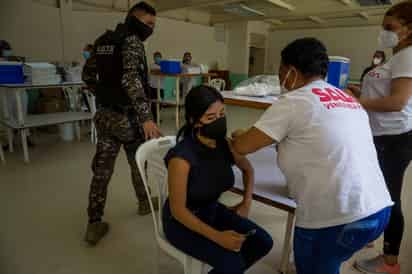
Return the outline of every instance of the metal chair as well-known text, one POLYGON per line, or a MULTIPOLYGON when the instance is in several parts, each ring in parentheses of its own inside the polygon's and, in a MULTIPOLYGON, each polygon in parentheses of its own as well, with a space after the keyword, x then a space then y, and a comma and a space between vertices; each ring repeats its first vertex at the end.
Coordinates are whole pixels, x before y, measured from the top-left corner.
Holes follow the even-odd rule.
POLYGON ((167 171, 164 161, 164 157, 169 149, 173 147, 175 144, 176 137, 172 136, 149 141, 139 147, 136 155, 138 166, 148 197, 152 195, 159 197, 158 201, 159 209, 158 213, 155 212, 151 199, 149 199, 150 208, 152 213, 154 227, 155 237, 159 247, 169 255, 179 261, 184 266, 184 274, 202 274, 206 269, 206 265, 177 249, 168 242, 163 232, 162 219, 162 207, 168 196, 167 171), (152 187, 152 194, 149 189, 149 183, 152 187))

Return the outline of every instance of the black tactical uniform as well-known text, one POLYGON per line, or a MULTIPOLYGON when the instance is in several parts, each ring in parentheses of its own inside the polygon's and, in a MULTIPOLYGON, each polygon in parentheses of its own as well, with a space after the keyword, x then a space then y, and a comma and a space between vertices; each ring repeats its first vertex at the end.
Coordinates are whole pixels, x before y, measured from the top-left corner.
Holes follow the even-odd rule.
POLYGON ((143 123, 153 119, 147 95, 149 90, 148 79, 148 72, 144 46, 137 30, 127 20, 125 24, 119 24, 115 31, 108 31, 95 42, 95 50, 87 62, 83 72, 83 80, 96 96, 98 110, 94 118, 98 139, 97 150, 92 165, 93 177, 90 189, 88 211, 90 223, 99 222, 103 216, 108 184, 113 173, 116 158, 122 145, 126 153, 131 170, 133 184, 139 203, 139 212, 143 214, 149 212, 148 201, 135 159, 135 155, 138 148, 144 141, 143 123))

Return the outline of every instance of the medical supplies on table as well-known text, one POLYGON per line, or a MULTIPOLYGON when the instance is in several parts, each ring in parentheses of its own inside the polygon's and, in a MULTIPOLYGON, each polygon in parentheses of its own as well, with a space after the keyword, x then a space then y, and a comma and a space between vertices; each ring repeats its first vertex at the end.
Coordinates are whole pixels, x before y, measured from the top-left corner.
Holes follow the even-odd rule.
POLYGON ((253 77, 243 81, 233 90, 236 95, 247 96, 259 97, 270 96, 279 96, 281 92, 281 89, 279 81, 279 77, 276 75, 260 75, 253 77))
POLYGON ((56 66, 48 63, 24 63, 24 73, 26 77, 26 82, 33 84, 47 85, 58 84, 62 82, 62 77, 57 72, 56 66))
POLYGON ((328 83, 337 87, 341 89, 345 89, 347 85, 349 77, 350 65, 351 60, 345 57, 335 56, 330 56, 329 59, 329 66, 328 70, 327 81, 328 83))
POLYGON ((0 62, 0 84, 19 84, 24 83, 23 64, 19 62, 7 62, 3 61, 5 62, 0 62))

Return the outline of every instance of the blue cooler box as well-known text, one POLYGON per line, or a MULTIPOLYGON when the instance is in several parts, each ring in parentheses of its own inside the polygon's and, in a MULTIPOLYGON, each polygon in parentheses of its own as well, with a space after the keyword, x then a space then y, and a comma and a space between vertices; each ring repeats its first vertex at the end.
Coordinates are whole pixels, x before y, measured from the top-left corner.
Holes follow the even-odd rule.
POLYGON ((178 74, 182 72, 181 65, 180 61, 173 61, 165 60, 160 62, 161 72, 167 74, 178 74))
POLYGON ((24 83, 23 63, 13 62, 0 62, 0 84, 20 84, 24 83))
POLYGON ((344 57, 334 56, 330 56, 329 59, 330 60, 329 65, 328 71, 327 80, 328 83, 337 87, 341 89, 345 89, 347 85, 349 77, 350 65, 350 59, 344 57))

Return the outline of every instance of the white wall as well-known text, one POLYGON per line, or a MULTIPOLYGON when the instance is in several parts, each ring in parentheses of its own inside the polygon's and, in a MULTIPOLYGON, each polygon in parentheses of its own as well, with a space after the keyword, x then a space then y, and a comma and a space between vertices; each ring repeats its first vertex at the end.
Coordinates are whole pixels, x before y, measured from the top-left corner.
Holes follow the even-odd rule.
MULTIPOLYGON (((30 60, 41 61, 61 61, 63 56, 62 36, 59 9, 36 3, 31 0, 0 0, 0 39, 9 40, 17 55, 26 56, 30 60)), ((180 59, 185 51, 193 51, 194 62, 210 64, 215 66, 218 62, 220 68, 226 68, 227 48, 226 43, 216 42, 214 38, 214 27, 194 24, 163 18, 158 18, 158 23, 154 35, 148 40, 147 47, 148 55, 157 50, 162 51, 165 57, 180 59)), ((72 16, 72 32, 71 43, 64 48, 69 60, 81 61, 81 51, 86 43, 93 43, 95 39, 107 29, 114 29, 116 24, 124 20, 125 13, 117 13, 82 11, 73 11, 72 16)), ((149 55, 149 63, 153 59, 149 55)))
POLYGON ((243 74, 247 75, 248 73, 249 44, 248 22, 243 22, 241 23, 232 23, 228 24, 228 68, 232 73, 243 74))
POLYGON ((377 48, 377 40, 378 34, 381 28, 377 26, 375 27, 341 28, 327 29, 300 30, 286 31, 276 31, 271 33, 269 40, 268 66, 272 72, 277 72, 280 61, 280 54, 282 49, 289 43, 296 39, 306 37, 314 37, 320 39, 326 46, 331 56, 335 55, 347 57, 351 59, 351 73, 350 77, 353 79, 359 79, 363 70, 370 65, 373 54, 377 48))

